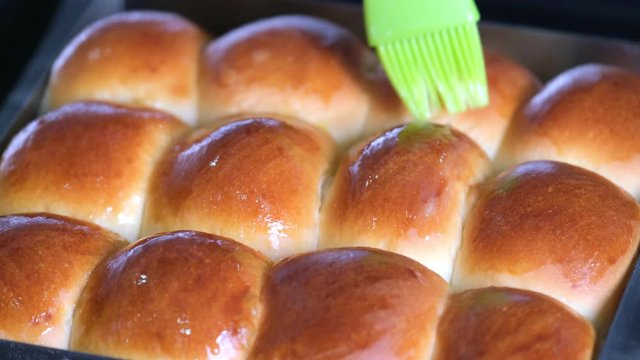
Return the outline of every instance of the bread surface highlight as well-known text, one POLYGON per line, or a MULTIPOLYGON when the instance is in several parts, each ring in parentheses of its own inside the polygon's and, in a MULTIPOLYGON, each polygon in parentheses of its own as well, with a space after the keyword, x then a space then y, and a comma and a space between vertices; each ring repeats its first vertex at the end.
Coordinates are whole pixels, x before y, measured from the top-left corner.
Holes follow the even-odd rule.
POLYGON ((156 235, 139 241, 119 251, 102 263, 93 273, 78 303, 74 317, 71 349, 115 357, 143 359, 174 358, 209 358, 244 359, 255 335, 262 310, 260 296, 263 274, 269 264, 268 259, 258 252, 237 242, 219 236, 190 231, 181 231, 156 235))
POLYGON ((368 246, 397 252, 417 260, 449 281, 452 273, 454 260, 460 241, 460 235, 470 186, 481 180, 488 170, 489 163, 483 151, 464 134, 445 126, 430 124, 412 124, 398 126, 383 133, 361 146, 353 148, 349 156, 342 163, 325 199, 322 211, 320 248, 350 246, 368 246))
POLYGON ((322 183, 331 161, 333 143, 327 135, 303 123, 297 125, 269 118, 249 118, 198 130, 175 144, 163 157, 152 179, 143 229, 144 234, 183 229, 194 229, 230 237, 256 248, 272 258, 279 258, 301 252, 315 250, 317 246, 319 214, 322 183))
POLYGON ((515 119, 505 138, 498 157, 498 166, 503 168, 531 160, 555 160, 569 163, 589 169, 603 175, 629 192, 636 198, 640 196, 640 178, 634 174, 640 169, 640 75, 624 69, 600 64, 589 64, 573 68, 558 75, 530 100, 515 119))
POLYGON ((171 113, 189 124, 195 124, 197 118, 198 86, 200 54, 207 36, 195 25, 188 20, 176 14, 154 11, 130 11, 112 15, 92 24, 74 38, 65 48, 53 64, 49 85, 43 106, 45 110, 54 109, 74 101, 96 100, 157 109, 171 113))
POLYGON ((288 258, 277 264, 268 275, 264 285, 265 303, 264 319, 251 355, 255 359, 427 359, 431 353, 438 319, 446 298, 447 284, 441 277, 414 261, 400 255, 380 250, 367 248, 341 248, 309 253, 288 258))
POLYGON ((0 164, 0 214, 41 211, 55 213, 93 222, 115 232, 132 241, 138 237, 150 174, 166 145, 183 130, 184 126, 173 116, 153 110, 134 109, 97 102, 79 102, 66 105, 33 121, 15 136, 3 154, 0 164))
POLYGON ((544 359, 588 360, 592 358, 595 335, 594 330, 590 323, 567 307, 556 300, 538 293, 519 289, 488 287, 450 295, 446 308, 439 321, 437 343, 434 359, 439 360, 476 359, 480 360, 505 359, 539 360, 544 359))
POLYGON ((636 255, 640 234, 640 209, 630 195, 603 177, 588 170, 564 163, 545 161, 534 161, 511 168, 480 186, 477 201, 468 216, 458 257, 452 286, 457 290, 490 286, 507 286, 537 291, 554 297, 595 323, 597 327, 607 324, 616 306, 625 278, 636 255))
POLYGON ((120 237, 93 224, 57 215, 40 213, 0 216, 0 338, 10 340, 64 349, 68 348, 72 317, 76 302, 92 270, 100 260, 126 244, 120 237))

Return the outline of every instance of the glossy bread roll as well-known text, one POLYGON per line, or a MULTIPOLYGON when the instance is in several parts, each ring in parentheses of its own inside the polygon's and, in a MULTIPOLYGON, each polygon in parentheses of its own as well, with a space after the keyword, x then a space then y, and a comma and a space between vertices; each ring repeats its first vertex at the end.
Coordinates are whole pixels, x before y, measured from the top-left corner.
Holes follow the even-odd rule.
MULTIPOLYGON (((478 144, 490 158, 494 158, 504 135, 512 118, 518 109, 528 101, 541 86, 540 81, 527 69, 505 56, 485 49, 484 56, 490 101, 488 106, 453 115, 445 114, 434 117, 431 121, 437 123, 451 126, 463 132, 478 144)), ((379 98, 380 100, 376 102, 380 110, 374 111, 367 124, 367 133, 375 133, 411 120, 408 112, 396 103, 392 94, 386 94, 379 98)), ((383 81, 377 88, 379 93, 386 91, 383 81)))
POLYGON ((340 143, 355 139, 360 134, 369 110, 368 72, 373 71, 376 65, 375 58, 365 45, 352 34, 337 25, 324 20, 305 16, 278 16, 242 26, 209 43, 204 55, 200 96, 200 121, 210 122, 230 116, 263 115, 298 118, 315 125, 330 133, 340 143))
POLYGON ((269 261, 256 251, 229 239, 197 232, 183 231, 157 235, 139 241, 116 253, 94 271, 80 299, 74 316, 71 349, 115 357, 143 359, 174 358, 207 358, 244 359, 255 335, 262 308, 259 298, 263 275, 269 261))
POLYGON ((506 286, 533 290, 549 295, 565 303, 600 327, 607 323, 615 308, 624 278, 636 254, 640 233, 640 209, 631 196, 604 178, 590 171, 563 163, 543 161, 522 164, 485 183, 479 190, 478 201, 470 212, 465 226, 462 245, 458 254, 453 286, 456 290, 492 286, 506 286))
POLYGON ((0 164, 0 214, 41 211, 56 213, 94 222, 131 240, 135 240, 139 232, 149 177, 157 159, 173 136, 183 129, 183 125, 171 115, 154 111, 138 110, 94 102, 82 102, 66 105, 35 120, 15 136, 3 154, 0 164))
POLYGON ((485 154, 474 142, 460 132, 445 126, 415 123, 394 128, 373 139, 364 146, 356 148, 340 167, 323 205, 321 225, 321 247, 368 246, 394 251, 417 260, 447 280, 451 277, 454 259, 458 247, 469 187, 482 179, 489 165, 485 154))
POLYGON ((560 74, 547 84, 542 91, 532 98, 514 122, 505 139, 498 158, 502 167, 513 165, 530 160, 556 160, 574 164, 597 172, 613 181, 636 197, 640 197, 640 178, 636 174, 640 169, 640 75, 623 69, 602 65, 592 64, 577 67, 560 74))
POLYGON ((107 17, 91 25, 72 40, 58 57, 53 65, 44 108, 51 109, 73 101, 86 100, 98 100, 154 108, 169 112, 189 123, 195 123, 197 116, 198 91, 197 83, 200 53, 204 45, 205 37, 195 24, 176 14, 151 11, 134 11, 120 13, 107 17))
POLYGON ((471 290, 449 296, 446 309, 440 319, 434 359, 439 360, 475 359, 480 360, 506 359, 537 360, 543 359, 588 360, 592 358, 595 334, 590 323, 556 300, 541 294, 524 290, 491 287, 471 290))
POLYGON ((447 283, 436 274, 406 257, 380 250, 364 248, 344 248, 310 253, 289 258, 276 265, 268 275, 264 286, 265 308, 263 321, 250 357, 254 359, 419 359, 430 358, 438 319, 446 297, 447 283))
POLYGON ((248 118, 214 128, 200 129, 178 143, 165 155, 155 172, 150 189, 143 230, 143 234, 182 229, 194 229, 230 237, 256 248, 272 258, 277 258, 315 249, 317 245, 321 185, 331 159, 332 143, 329 137, 305 124, 294 125, 269 118, 248 118))
POLYGON ((75 304, 93 268, 101 259, 125 244, 121 238, 92 224, 56 215, 42 213, 0 216, 0 338, 10 340, 66 349, 68 345, 71 328, 71 322, 75 304))

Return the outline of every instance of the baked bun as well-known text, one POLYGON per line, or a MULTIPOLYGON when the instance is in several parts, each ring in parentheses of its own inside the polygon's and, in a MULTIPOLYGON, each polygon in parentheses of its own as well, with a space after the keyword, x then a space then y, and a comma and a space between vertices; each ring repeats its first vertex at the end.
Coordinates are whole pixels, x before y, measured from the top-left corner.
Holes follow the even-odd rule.
POLYGON ((492 287, 472 290, 450 296, 445 310, 440 319, 434 360, 476 359, 480 360, 507 359, 537 360, 544 359, 579 359, 588 360, 592 358, 595 334, 590 323, 556 300, 538 293, 524 290, 492 287))
POLYGON ((97 100, 156 108, 170 113, 189 123, 195 123, 197 115, 197 82, 200 54, 205 42, 205 36, 193 23, 175 14, 151 11, 135 11, 114 14, 91 25, 73 39, 54 62, 44 106, 45 110, 56 108, 67 103, 82 100, 97 100))
POLYGON ((74 306, 88 278, 90 272, 101 259, 125 244, 121 238, 92 224, 56 215, 42 213, 4 216, 0 217, 0 338, 10 340, 66 349, 68 345, 74 306))
MULTIPOLYGON (((463 132, 478 144, 487 154, 490 159, 494 157, 511 120, 518 109, 528 101, 541 86, 540 82, 530 71, 507 57, 485 49, 484 56, 490 101, 487 106, 453 115, 445 114, 434 117, 430 121, 445 125, 449 125, 463 132)), ((387 129, 398 124, 410 121, 411 117, 406 110, 397 103, 392 93, 385 86, 383 81, 375 88, 380 95, 377 102, 379 110, 373 111, 367 124, 367 133, 372 133, 387 129)))
POLYGON ((369 96, 367 88, 367 73, 375 68, 376 58, 363 43, 352 34, 335 24, 314 17, 289 15, 275 17, 244 25, 220 37, 209 44, 204 55, 200 93, 200 121, 210 122, 231 116, 262 115, 297 118, 306 121, 327 131, 341 144, 359 136, 369 110, 369 96))
POLYGON ((478 200, 468 216, 464 231, 462 245, 458 254, 453 287, 457 290, 490 286, 505 286, 532 290, 549 295, 561 301, 598 325, 606 324, 615 308, 624 279, 635 256, 640 234, 640 209, 631 196, 604 178, 592 172, 569 164, 547 161, 537 161, 523 164, 511 169, 488 181, 479 189, 478 200))
POLYGON ((485 50, 484 55, 490 101, 488 106, 453 115, 442 115, 431 120, 436 123, 447 124, 453 126, 466 134, 479 145, 487 153, 490 158, 494 158, 505 133, 516 111, 528 101, 541 87, 540 81, 526 68, 506 57, 499 54, 485 50))
POLYGON ((197 232, 182 231, 173 233, 161 234, 141 240, 119 251, 99 266, 93 273, 78 303, 74 318, 70 347, 74 350, 91 352, 114 357, 144 359, 173 358, 197 358, 218 357, 228 359, 244 359, 255 335, 262 308, 259 298, 263 275, 269 261, 256 251, 229 239, 197 232))
POLYGON ((451 275, 455 255, 459 245, 461 229, 469 187, 482 179, 489 165, 485 154, 473 141, 458 131, 445 126, 415 123, 391 129, 361 147, 357 148, 343 161, 323 205, 321 225, 321 247, 370 246, 400 253, 419 261, 448 281, 451 275))
POLYGON ((542 91, 532 98, 514 122, 506 137, 498 158, 500 165, 504 167, 531 160, 557 160, 577 165, 599 173, 613 181, 636 197, 640 197, 640 177, 635 175, 640 169, 640 75, 618 68, 610 66, 592 64, 577 67, 560 74, 546 85, 542 91))
POLYGON ((249 118, 213 128, 201 129, 174 145, 161 161, 152 180, 143 229, 144 234, 183 229, 191 229, 213 233, 232 238, 251 246, 274 258, 316 249, 317 245, 319 213, 323 178, 330 164, 333 143, 329 137, 304 123, 298 125, 269 118, 249 118))
POLYGON ((263 321, 250 357, 256 359, 388 359, 429 358, 432 349, 438 318, 445 301, 447 286, 445 281, 433 272, 406 257, 380 250, 363 248, 345 248, 328 250, 300 255, 285 260, 276 265, 268 275, 264 286, 265 308, 263 321))
POLYGON ((172 136, 184 128, 179 120, 167 114, 149 110, 137 110, 95 102, 80 102, 66 105, 35 120, 15 136, 2 156, 0 164, 0 214, 42 211, 56 213, 94 222, 131 240, 137 239, 140 226, 149 177, 155 162, 172 136))

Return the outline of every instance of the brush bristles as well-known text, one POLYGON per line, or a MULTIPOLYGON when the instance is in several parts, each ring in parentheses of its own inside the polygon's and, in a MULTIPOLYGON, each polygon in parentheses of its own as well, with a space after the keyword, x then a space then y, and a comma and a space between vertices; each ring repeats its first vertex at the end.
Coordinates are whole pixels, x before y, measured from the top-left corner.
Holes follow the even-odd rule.
POLYGON ((428 119, 446 109, 449 113, 455 113, 478 107, 485 106, 488 102, 488 97, 485 71, 480 39, 475 23, 469 23, 439 31, 380 45, 377 50, 390 79, 411 112, 419 119, 428 119))

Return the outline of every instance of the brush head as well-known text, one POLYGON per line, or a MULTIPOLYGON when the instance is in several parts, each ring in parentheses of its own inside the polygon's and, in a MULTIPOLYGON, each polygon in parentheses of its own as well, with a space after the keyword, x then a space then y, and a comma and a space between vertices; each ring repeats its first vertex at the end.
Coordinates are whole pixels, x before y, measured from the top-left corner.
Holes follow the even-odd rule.
POLYGON ((375 47, 392 83, 405 104, 416 118, 420 120, 430 118, 445 109, 450 113, 457 113, 472 108, 482 107, 488 104, 488 96, 487 83, 480 38, 476 24, 480 16, 472 0, 423 1, 415 0, 403 2, 394 2, 386 0, 367 0, 365 4, 365 15, 369 44, 375 47))

